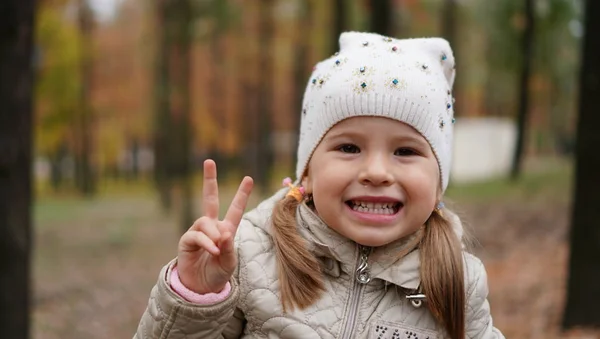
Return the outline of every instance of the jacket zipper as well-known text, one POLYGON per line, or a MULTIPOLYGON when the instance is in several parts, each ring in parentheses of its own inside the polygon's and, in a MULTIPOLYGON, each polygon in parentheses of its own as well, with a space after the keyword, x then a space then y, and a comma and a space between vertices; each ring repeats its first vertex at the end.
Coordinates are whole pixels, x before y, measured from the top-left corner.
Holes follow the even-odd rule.
POLYGON ((347 319, 345 327, 341 338, 345 339, 349 339, 353 338, 353 334, 355 327, 355 321, 358 311, 360 298, 364 287, 371 281, 371 278, 368 265, 368 257, 371 252, 371 248, 359 245, 358 260, 358 265, 355 273, 355 277, 353 285, 353 293, 351 301, 349 316, 347 319))

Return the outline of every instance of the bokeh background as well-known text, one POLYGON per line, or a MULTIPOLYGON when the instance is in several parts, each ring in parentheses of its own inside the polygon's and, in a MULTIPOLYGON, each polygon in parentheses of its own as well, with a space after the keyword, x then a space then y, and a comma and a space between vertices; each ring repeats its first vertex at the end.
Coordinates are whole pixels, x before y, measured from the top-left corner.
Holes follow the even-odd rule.
POLYGON ((243 174, 253 176, 257 183, 252 206, 278 188, 283 177, 293 176, 302 94, 313 64, 337 51, 339 33, 348 30, 373 31, 399 38, 441 36, 451 41, 458 63, 455 91, 456 145, 452 182, 446 197, 479 239, 473 251, 484 260, 489 274, 490 300, 495 323, 508 338, 599 338, 595 333, 560 330, 566 296, 573 160, 584 13, 582 0, 388 0, 154 0, 39 0, 35 13, 34 170, 35 183, 32 330, 33 338, 128 338, 133 335, 161 266, 176 255, 178 237, 200 215, 201 163, 209 157, 217 161, 225 209, 243 174))

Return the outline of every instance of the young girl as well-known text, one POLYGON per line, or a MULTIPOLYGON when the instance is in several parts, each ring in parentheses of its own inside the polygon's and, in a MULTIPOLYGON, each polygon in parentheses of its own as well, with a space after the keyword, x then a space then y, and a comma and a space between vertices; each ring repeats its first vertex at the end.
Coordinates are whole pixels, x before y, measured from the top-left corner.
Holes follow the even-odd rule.
POLYGON ((427 339, 504 338, 493 326, 487 297, 488 291, 485 269, 477 258, 463 251, 461 222, 441 202, 448 183, 451 156, 453 113, 451 90, 455 74, 453 54, 447 42, 441 38, 398 40, 374 34, 352 32, 340 35, 340 52, 316 65, 307 87, 303 103, 296 180, 243 216, 252 187, 252 179, 245 177, 223 220, 218 220, 219 202, 215 162, 208 160, 204 164, 203 215, 181 238, 177 258, 163 268, 134 338, 296 338, 427 339))

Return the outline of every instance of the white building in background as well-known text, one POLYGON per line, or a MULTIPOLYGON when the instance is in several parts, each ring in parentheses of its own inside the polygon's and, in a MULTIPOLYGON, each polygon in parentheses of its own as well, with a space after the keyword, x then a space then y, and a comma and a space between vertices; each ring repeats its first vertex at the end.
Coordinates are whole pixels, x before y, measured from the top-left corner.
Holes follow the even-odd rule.
POLYGON ((510 119, 488 118, 461 118, 456 121, 454 132, 454 152, 451 173, 451 183, 466 183, 486 180, 506 176, 510 171, 516 140, 517 131, 515 123, 510 119))

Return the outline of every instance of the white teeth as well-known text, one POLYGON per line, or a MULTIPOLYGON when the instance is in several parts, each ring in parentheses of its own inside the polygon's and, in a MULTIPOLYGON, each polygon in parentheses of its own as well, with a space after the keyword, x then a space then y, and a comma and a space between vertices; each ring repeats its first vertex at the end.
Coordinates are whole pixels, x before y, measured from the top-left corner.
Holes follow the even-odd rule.
POLYGON ((356 201, 352 201, 353 205, 365 207, 371 209, 391 208, 397 205, 396 204, 396 203, 389 202, 385 203, 376 203, 370 202, 356 201))
POLYGON ((394 206, 397 204, 391 203, 375 203, 369 202, 353 201, 352 208, 353 210, 364 213, 379 214, 390 215, 395 213, 394 206))

